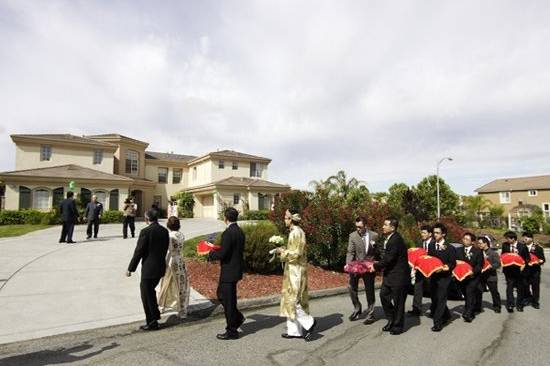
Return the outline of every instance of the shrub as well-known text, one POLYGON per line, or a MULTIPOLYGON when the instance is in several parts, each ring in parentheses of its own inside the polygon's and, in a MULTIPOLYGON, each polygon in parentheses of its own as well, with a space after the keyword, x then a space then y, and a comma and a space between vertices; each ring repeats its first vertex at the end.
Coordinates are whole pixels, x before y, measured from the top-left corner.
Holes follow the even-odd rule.
POLYGON ((0 225, 18 225, 27 224, 31 225, 46 224, 50 225, 52 224, 56 224, 60 221, 59 217, 55 211, 50 211, 46 212, 32 209, 24 210, 6 210, 0 211, 0 225))
POLYGON ((548 218, 543 222, 542 226, 543 232, 545 235, 550 235, 550 218, 548 218))
POLYGON ((101 220, 102 223, 122 223, 124 218, 123 216, 123 212, 122 211, 114 210, 108 210, 103 212, 101 220))
POLYGON ((276 226, 271 222, 257 222, 259 223, 243 224, 241 227, 246 237, 244 253, 245 269, 250 272, 261 273, 272 273, 281 269, 280 262, 276 260, 270 263, 269 260, 271 256, 268 251, 277 247, 277 245, 269 242, 269 238, 274 235, 279 235, 279 232, 276 226))
POLYGON ((306 207, 310 204, 313 195, 309 192, 297 190, 293 190, 274 197, 274 210, 270 212, 269 219, 274 222, 280 232, 285 232, 286 230, 284 219, 284 215, 287 209, 291 208, 300 211, 298 212, 303 212, 306 207))
POLYGON ((177 201, 178 207, 178 213, 180 217, 187 218, 193 218, 193 211, 195 202, 192 194, 185 192, 179 192, 173 197, 177 201))
POLYGON ((252 210, 254 211, 248 211, 240 215, 239 216, 239 221, 246 221, 250 220, 257 221, 266 220, 269 218, 270 212, 269 210, 260 210, 256 211, 252 210))
POLYGON ((528 232, 535 234, 535 233, 539 233, 540 229, 539 219, 538 221, 534 216, 531 216, 523 218, 520 220, 522 230, 528 232))
POLYGON ((24 224, 24 213, 23 211, 11 210, 2 210, 4 211, 0 211, 0 225, 9 225, 24 224))

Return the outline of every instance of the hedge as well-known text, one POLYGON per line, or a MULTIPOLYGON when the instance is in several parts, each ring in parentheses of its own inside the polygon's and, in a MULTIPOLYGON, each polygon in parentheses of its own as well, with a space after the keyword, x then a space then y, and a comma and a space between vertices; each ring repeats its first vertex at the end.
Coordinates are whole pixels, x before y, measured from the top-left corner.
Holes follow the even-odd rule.
MULTIPOLYGON (((62 223, 57 211, 43 211, 31 209, 26 209, 24 210, 6 210, 0 211, 0 225, 21 225, 25 224, 36 225, 40 224, 45 225, 53 225, 62 223)), ((123 222, 123 215, 122 211, 110 210, 108 211, 104 211, 102 217, 102 223, 119 223, 123 222)))
POLYGON ((241 221, 257 221, 268 220, 270 212, 269 210, 251 210, 253 211, 248 211, 240 215, 239 214, 238 220, 241 221))

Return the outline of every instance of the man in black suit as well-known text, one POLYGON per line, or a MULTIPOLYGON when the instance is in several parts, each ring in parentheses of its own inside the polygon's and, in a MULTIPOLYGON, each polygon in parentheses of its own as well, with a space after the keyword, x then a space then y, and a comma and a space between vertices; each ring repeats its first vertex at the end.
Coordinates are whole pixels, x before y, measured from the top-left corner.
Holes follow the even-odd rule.
POLYGON ((103 207, 102 203, 97 201, 97 196, 92 194, 91 201, 87 205, 85 210, 84 217, 87 221, 88 225, 87 226, 87 239, 90 239, 92 235, 92 225, 93 227, 93 237, 96 238, 98 234, 100 221, 103 211, 103 207))
POLYGON ((529 300, 534 309, 540 309, 540 286, 541 268, 545 261, 544 249, 533 241, 533 234, 524 231, 523 236, 523 241, 527 248, 528 252, 534 254, 542 263, 538 265, 526 265, 524 271, 525 273, 526 289, 525 293, 527 298, 524 300, 529 300))
POLYGON ((470 232, 466 232, 463 236, 462 240, 464 247, 463 249, 457 249, 457 260, 465 261, 471 265, 473 274, 469 277, 460 282, 460 287, 465 299, 465 306, 462 316, 465 322, 472 322, 475 317, 475 310, 477 294, 480 283, 480 278, 484 260, 483 252, 475 246, 476 236, 470 232))
MULTIPOLYGON (((422 303, 424 291, 424 287, 429 283, 429 278, 424 277, 420 271, 414 271, 415 282, 414 285, 414 293, 412 310, 409 311, 408 314, 416 316, 420 316, 422 313, 422 303)), ((420 230, 421 241, 417 244, 417 248, 423 248, 427 254, 429 246, 433 241, 432 234, 432 230, 431 226, 427 225, 423 225, 420 230)))
POLYGON ((403 333, 404 321, 404 313, 407 289, 410 279, 410 269, 408 263, 408 255, 407 248, 403 239, 400 234, 396 231, 398 227, 398 221, 393 218, 389 218, 384 221, 383 227, 383 231, 386 236, 382 260, 374 264, 375 270, 383 270, 383 280, 380 292, 380 298, 386 316, 388 320, 387 324, 383 327, 383 331, 388 331, 393 335, 397 335, 403 333))
MULTIPOLYGON (((515 306, 518 312, 523 312, 523 302, 526 290, 525 281, 522 271, 518 266, 508 266, 503 268, 503 272, 506 280, 506 300, 507 304, 506 307, 508 312, 512 314, 515 306), (517 299, 514 299, 514 289, 517 289, 517 299)), ((530 256, 527 247, 522 243, 517 241, 517 236, 515 232, 511 231, 507 231, 504 235, 506 241, 502 246, 502 254, 507 253, 515 253, 520 255, 524 260, 527 266, 530 256)))
POLYGON ((237 308, 237 282, 242 279, 244 263, 243 252, 244 254, 245 236, 241 228, 237 225, 238 211, 234 208, 230 207, 224 211, 224 217, 227 228, 222 234, 221 241, 221 249, 218 251, 211 251, 208 256, 209 261, 219 260, 221 267, 217 295, 220 302, 223 306, 226 319, 226 332, 217 335, 217 338, 222 340, 239 339, 238 328, 243 324, 245 319, 243 315, 237 308))
POLYGON ((61 201, 59 205, 59 210, 62 221, 62 231, 59 243, 65 243, 71 244, 75 243, 72 238, 75 224, 77 220, 78 216, 78 210, 74 198, 74 193, 71 191, 67 191, 67 198, 61 201))
POLYGON ((446 241, 447 227, 441 223, 436 223, 432 230, 434 241, 429 245, 428 255, 439 258, 444 264, 444 269, 433 274, 430 278, 431 308, 430 315, 433 319, 433 327, 430 329, 435 332, 441 331, 444 324, 452 317, 447 306, 448 291, 452 280, 452 272, 456 264, 456 255, 455 248, 446 241))
POLYGON ((169 231, 158 223, 158 211, 150 209, 145 215, 145 219, 148 226, 141 230, 133 256, 129 264, 126 275, 130 277, 132 272, 136 270, 139 262, 141 261, 141 276, 140 287, 141 297, 146 317, 146 324, 139 328, 147 331, 159 329, 158 321, 161 317, 159 311, 155 289, 166 270, 166 255, 169 244, 169 231))

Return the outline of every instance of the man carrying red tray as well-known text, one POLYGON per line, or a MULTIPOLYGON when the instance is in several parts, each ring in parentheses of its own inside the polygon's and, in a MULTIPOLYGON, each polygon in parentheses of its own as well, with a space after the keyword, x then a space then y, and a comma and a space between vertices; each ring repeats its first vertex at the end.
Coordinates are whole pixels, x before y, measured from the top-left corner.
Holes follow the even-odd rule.
POLYGON ((465 299, 464 311, 462 315, 465 322, 472 322, 475 317, 475 313, 476 295, 480 281, 480 277, 484 261, 483 255, 480 249, 475 246, 474 245, 476 238, 474 234, 470 232, 466 232, 463 236, 462 240, 464 247, 463 249, 457 249, 457 259, 467 262, 472 268, 472 275, 460 282, 460 287, 465 299))
POLYGON ((432 303, 431 306, 430 315, 433 319, 433 324, 432 331, 437 332, 441 331, 444 324, 448 322, 451 318, 450 312, 447 306, 447 300, 449 288, 452 280, 452 272, 456 264, 456 255, 455 248, 446 241, 447 228, 443 223, 438 223, 433 226, 432 232, 435 242, 431 243, 428 251, 428 255, 439 258, 446 267, 441 271, 433 274, 430 279, 430 290, 432 303))
MULTIPOLYGON (((525 296, 525 292, 526 288, 525 283, 525 279, 522 273, 522 269, 520 267, 513 265, 503 267, 503 271, 506 281, 506 307, 508 312, 512 314, 515 306, 518 312, 523 312, 523 300, 525 296), (517 292, 517 300, 514 296, 514 288, 517 292)), ((509 253, 517 254, 522 257, 526 264, 529 262, 529 253, 526 246, 522 243, 518 242, 516 233, 512 231, 507 231, 504 235, 506 241, 502 246, 502 254, 509 253)))
MULTIPOLYGON (((365 217, 358 217, 355 221, 356 231, 350 234, 346 258, 346 264, 349 265, 356 261, 375 260, 380 260, 380 251, 376 243, 378 239, 378 233, 368 230, 365 217)), ((370 324, 374 322, 375 288, 375 280, 376 274, 373 270, 372 272, 356 273, 349 273, 349 291, 354 309, 353 313, 348 317, 352 321, 357 320, 362 311, 362 305, 358 297, 358 288, 359 280, 362 279, 364 284, 368 307, 366 312, 367 314, 365 324, 370 324)))
POLYGON ((485 260, 489 262, 489 266, 486 270, 484 267, 481 277, 481 290, 479 290, 476 296, 476 311, 481 311, 482 307, 482 302, 483 292, 487 287, 492 295, 493 309, 496 313, 501 313, 501 301, 500 294, 498 290, 498 282, 497 270, 501 265, 500 257, 496 249, 491 248, 491 244, 489 238, 484 236, 478 238, 478 246, 483 252, 485 260))
POLYGON ((530 257, 530 260, 524 269, 526 290, 525 293, 524 305, 530 302, 534 309, 539 309, 540 305, 539 301, 540 297, 540 287, 541 267, 545 261, 544 249, 534 242, 532 233, 524 232, 523 235, 523 240, 531 257, 535 257, 533 261, 530 257))
MULTIPOLYGON (((422 313, 422 303, 425 285, 429 285, 429 278, 427 278, 419 271, 414 271, 415 282, 414 283, 414 292, 412 310, 408 311, 408 314, 415 316, 420 316, 422 313)), ((420 230, 421 241, 417 244, 417 248, 421 248, 428 252, 428 247, 433 241, 432 234, 432 230, 431 226, 427 225, 423 225, 420 230)))

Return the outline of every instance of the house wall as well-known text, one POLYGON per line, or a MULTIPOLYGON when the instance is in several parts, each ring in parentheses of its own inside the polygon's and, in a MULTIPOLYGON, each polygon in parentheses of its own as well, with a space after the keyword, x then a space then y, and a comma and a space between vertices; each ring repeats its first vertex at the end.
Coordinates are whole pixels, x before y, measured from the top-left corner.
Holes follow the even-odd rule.
POLYGON ((119 147, 114 154, 116 166, 113 163, 114 169, 110 172, 112 173, 135 178, 145 178, 145 147, 138 145, 131 144, 123 142, 117 143, 119 147), (126 168, 126 154, 128 150, 133 150, 139 153, 139 165, 138 174, 132 174, 126 173, 125 166, 126 168))
POLYGON ((490 201, 495 204, 502 205, 505 209, 505 215, 507 216, 511 209, 519 205, 520 200, 524 204, 530 204, 535 205, 541 208, 544 203, 550 203, 550 190, 537 190, 537 196, 531 198, 528 194, 528 191, 511 191, 510 203, 500 203, 500 192, 492 193, 479 193, 490 201))
POLYGON ((189 176, 188 181, 189 187, 199 186, 208 184, 212 182, 213 172, 213 166, 212 161, 206 159, 206 161, 196 164, 189 166, 189 170, 188 174, 189 176), (193 172, 196 167, 197 173, 195 178, 193 172))
POLYGON ((162 197, 162 203, 161 208, 166 209, 168 200, 177 193, 187 188, 189 177, 189 170, 185 165, 165 164, 159 162, 151 163, 147 162, 145 169, 145 178, 157 183, 153 191, 153 196, 157 195, 162 197), (159 167, 169 168, 168 169, 167 183, 158 183, 158 171, 159 167), (182 169, 182 178, 179 184, 173 184, 174 169, 182 169))
POLYGON ((102 150, 101 148, 79 147, 79 148, 53 144, 49 144, 52 148, 51 160, 47 161, 40 161, 41 144, 26 144, 18 143, 16 146, 16 170, 23 170, 40 168, 44 168, 63 165, 72 164, 78 165, 111 174, 113 173, 113 164, 114 158, 112 150, 104 150, 102 164, 93 164, 94 150, 102 150))

